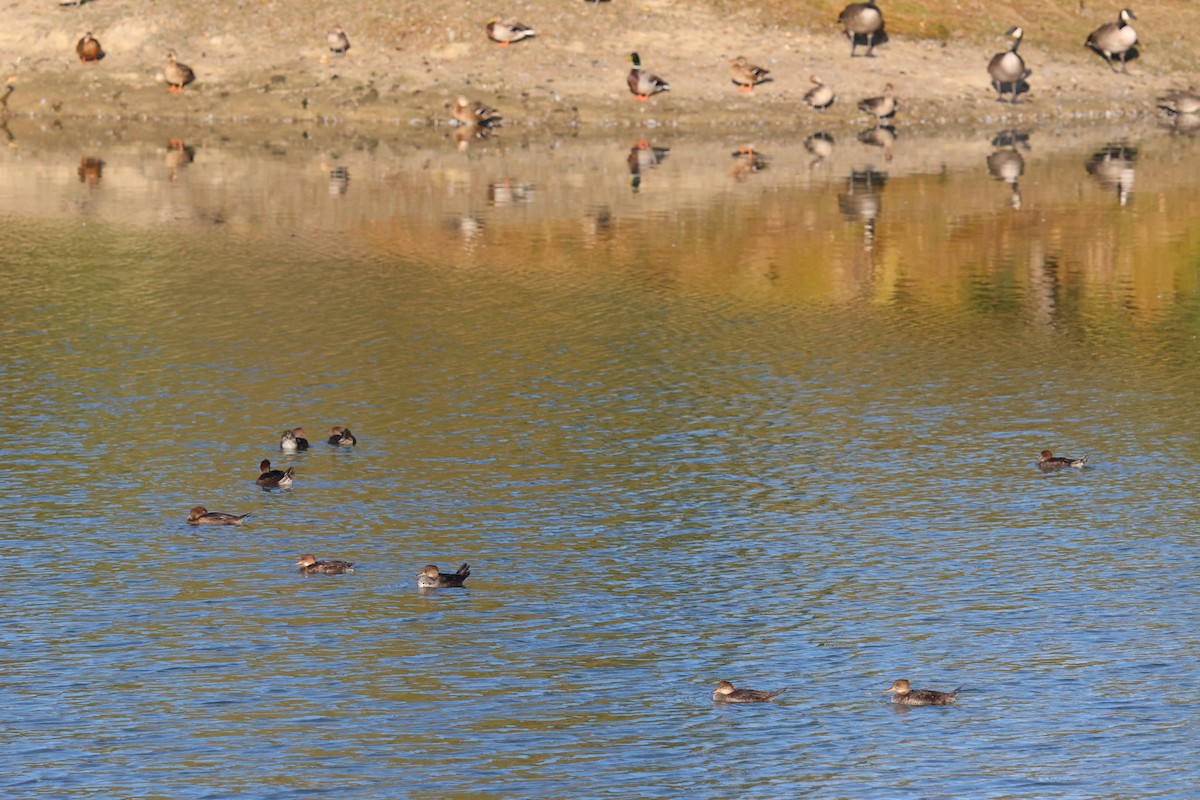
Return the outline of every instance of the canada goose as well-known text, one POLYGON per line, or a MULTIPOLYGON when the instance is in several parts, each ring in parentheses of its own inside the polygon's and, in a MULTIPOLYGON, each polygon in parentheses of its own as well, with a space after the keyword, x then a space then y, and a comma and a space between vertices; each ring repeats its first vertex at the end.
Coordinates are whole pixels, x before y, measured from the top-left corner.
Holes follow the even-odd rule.
POLYGON ((1116 70, 1113 60, 1113 56, 1120 56, 1122 72, 1126 72, 1126 60, 1128 52, 1133 48, 1137 40, 1136 32, 1129 22, 1137 19, 1131 10, 1124 8, 1119 13, 1117 22, 1104 24, 1089 35, 1085 45, 1105 57, 1111 69, 1116 70))
POLYGON ((888 83, 885 86, 883 95, 862 100, 858 105, 859 109, 880 119, 886 119, 894 116, 898 108, 898 104, 894 97, 892 84, 888 83))
POLYGON ((453 106, 453 115, 460 125, 485 129, 499 126, 503 119, 496 110, 477 101, 472 102, 463 96, 459 96, 453 106))
POLYGON ((76 51, 82 63, 87 64, 93 64, 104 58, 105 54, 99 41, 93 37, 90 30, 79 40, 76 47, 76 51))
POLYGON ((876 35, 880 33, 883 27, 883 17, 881 11, 877 8, 875 0, 868 0, 864 3, 854 3, 847 6, 839 16, 838 21, 844 27, 845 33, 852 43, 851 57, 855 56, 859 36, 865 37, 868 48, 866 56, 872 58, 876 35))
POLYGON ((343 29, 338 25, 334 25, 327 33, 326 41, 329 48, 334 54, 341 55, 347 52, 350 48, 350 44, 347 36, 343 29))
POLYGON ((1185 115, 1200 114, 1200 94, 1196 93, 1192 86, 1186 91, 1173 91, 1155 100, 1158 107, 1174 115, 1185 115))
POLYGON ((510 43, 537 35, 535 31, 522 23, 512 20, 501 20, 493 18, 486 23, 486 31, 489 39, 507 47, 510 43))
POLYGON ((750 63, 744 56, 739 56, 730 62, 730 75, 733 83, 738 86, 739 91, 749 94, 753 93, 753 87, 759 84, 774 81, 769 76, 771 71, 750 63))
POLYGON ((628 58, 634 65, 627 75, 627 82, 631 92, 635 95, 636 99, 646 103, 653 94, 669 91, 670 87, 665 80, 653 73, 642 69, 638 53, 634 52, 628 58))
POLYGON ((835 96, 833 90, 828 86, 822 83, 821 79, 814 75, 809 80, 815 86, 804 94, 803 100, 812 108, 823 111, 827 109, 834 102, 835 96))
POLYGON ((195 75, 192 69, 186 65, 178 62, 174 50, 169 50, 166 56, 167 60, 163 67, 163 75, 169 87, 169 91, 173 93, 181 93, 184 87, 195 80, 195 75))
POLYGON ((1017 51, 1023 37, 1023 29, 1019 26, 1009 29, 1004 36, 1012 37, 1013 41, 1010 50, 993 55, 988 65, 988 71, 998 92, 998 101, 1003 100, 1006 85, 1011 95, 1011 102, 1015 104, 1021 83, 1031 74, 1017 51))

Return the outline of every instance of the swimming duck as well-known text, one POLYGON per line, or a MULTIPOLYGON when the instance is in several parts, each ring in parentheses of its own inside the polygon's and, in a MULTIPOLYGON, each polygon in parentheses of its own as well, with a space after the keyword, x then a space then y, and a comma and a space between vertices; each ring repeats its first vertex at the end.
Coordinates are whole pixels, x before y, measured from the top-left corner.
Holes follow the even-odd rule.
POLYGON ((331 429, 331 434, 327 441, 329 445, 336 446, 354 446, 357 442, 356 437, 351 433, 350 429, 335 425, 331 429))
POLYGON ((270 461, 264 459, 260 464, 260 475, 256 482, 259 485, 265 488, 276 487, 290 487, 293 482, 293 476, 294 470, 290 466, 286 471, 272 470, 270 461))
POLYGON ((354 573, 354 563, 340 560, 319 560, 312 554, 304 554, 296 563, 299 572, 303 574, 335 574, 354 573))
POLYGON ((478 101, 472 102, 463 96, 459 96, 453 106, 453 115, 460 125, 482 128, 498 127, 503 119, 496 110, 478 101))
POLYGON ((181 93, 184 87, 195 81, 195 75, 192 69, 186 65, 178 62, 174 50, 169 50, 166 55, 166 62, 163 67, 163 75, 169 87, 169 91, 173 93, 181 93))
POLYGON ((1157 106, 1171 114, 1180 115, 1189 115, 1200 114, 1200 94, 1196 93, 1192 86, 1186 91, 1174 91, 1156 99, 1157 106))
POLYGON ((833 90, 822 82, 816 75, 810 76, 810 82, 815 86, 802 96, 806 104, 817 110, 825 110, 834 102, 835 96, 833 90))
POLYGON ((470 575, 469 564, 465 563, 454 573, 441 573, 436 565, 426 565, 418 575, 418 588, 450 588, 463 587, 465 581, 470 575))
POLYGON ((638 53, 634 52, 628 58, 634 65, 627 75, 627 82, 631 92, 635 95, 636 99, 642 102, 647 102, 652 95, 662 92, 669 91, 670 87, 661 77, 647 70, 642 69, 638 53))
POLYGON ((486 25, 486 30, 488 38, 506 47, 510 44, 536 35, 535 31, 519 22, 512 20, 501 20, 497 18, 491 18, 486 25))
POLYGON ((754 86, 762 83, 774 81, 769 76, 771 71, 756 65, 752 64, 743 56, 739 56, 730 62, 729 66, 731 79, 741 92, 752 95, 754 86))
POLYGON ((876 35, 883 29, 883 17, 881 11, 877 8, 875 0, 868 0, 864 3, 854 3, 846 6, 839 16, 838 21, 844 28, 845 33, 852 43, 851 57, 855 56, 859 36, 865 36, 868 48, 866 56, 873 57, 873 51, 876 35))
POLYGON ((768 691, 749 689, 735 689, 732 683, 728 681, 720 681, 712 694, 713 700, 718 702, 735 703, 767 702, 786 691, 786 687, 778 690, 768 691))
POLYGON ((241 525, 251 514, 236 515, 220 512, 209 512, 204 506, 196 506, 188 513, 187 524, 200 526, 209 525, 213 526, 234 525, 241 525))
POLYGON ((295 428, 297 429, 285 430, 281 435, 280 448, 284 451, 306 451, 310 446, 303 428, 295 428))
POLYGON ((961 686, 950 692, 944 692, 922 689, 911 689, 909 680, 904 679, 897 679, 891 687, 883 693, 892 693, 891 703, 913 706, 944 705, 950 705, 956 703, 956 695, 962 688, 961 686))
POLYGON ((861 100, 858 104, 859 109, 880 119, 884 119, 894 116, 898 108, 898 104, 894 97, 892 83, 885 84, 884 95, 861 100))
POLYGON ((1011 94, 1011 102, 1016 104, 1019 85, 1030 73, 1017 51, 1023 37, 1023 29, 1017 25, 1006 32, 1005 36, 1012 37, 1013 41, 1009 50, 993 56, 988 65, 988 71, 998 92, 998 101, 1003 99, 1004 89, 1007 85, 1011 94))
POLYGON ((90 30, 79 40, 76 47, 76 51, 82 63, 87 64, 94 64, 103 58, 105 54, 99 41, 93 37, 90 30))
POLYGON ((334 54, 341 55, 346 53, 350 48, 350 43, 346 34, 342 28, 338 25, 334 25, 327 33, 326 40, 329 48, 334 54))
POLYGON ((1137 34, 1129 22, 1137 19, 1131 10, 1124 8, 1119 13, 1117 22, 1104 24, 1089 35, 1085 45, 1105 57, 1111 69, 1117 71, 1113 61, 1114 56, 1120 56, 1122 72, 1126 72, 1126 56, 1137 42, 1137 34))
POLYGON ((1054 470, 1072 467, 1078 468, 1082 468, 1088 460, 1089 456, 1079 458, 1055 457, 1051 450, 1044 450, 1039 454, 1038 463, 1039 468, 1043 470, 1054 470))

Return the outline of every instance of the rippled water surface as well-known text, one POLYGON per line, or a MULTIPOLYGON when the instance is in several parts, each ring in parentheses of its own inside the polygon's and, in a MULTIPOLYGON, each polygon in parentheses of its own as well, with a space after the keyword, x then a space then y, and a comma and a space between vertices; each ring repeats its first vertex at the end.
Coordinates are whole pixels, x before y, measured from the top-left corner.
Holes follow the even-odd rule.
POLYGON ((982 135, 938 142, 847 136, 756 143, 702 140, 488 141, 461 150, 437 136, 415 143, 289 135, 246 144, 205 131, 191 139, 19 131, 0 160, 0 409, 8 425, 0 450, 5 551, 0 788, 7 797, 550 797, 1093 798, 1194 796, 1197 756, 1200 441, 1199 143, 1149 125, 1091 135, 982 135), (965 687, 955 708, 891 706, 882 691, 902 676, 925 688, 965 687), (715 706, 709 694, 718 680, 789 691, 771 705, 715 706), (469 561, 468 589, 419 594, 414 575, 426 562, 450 569, 469 561), (291 564, 304 552, 357 562, 355 575, 301 577, 291 564), (192 528, 182 522, 193 505, 253 515, 242 528, 192 528), (261 458, 297 471, 293 489, 266 492, 253 483, 261 458), (1043 475, 1033 464, 1041 448, 1091 458, 1088 468, 1043 475), (303 424, 315 445, 308 453, 280 453, 279 432, 303 424), (350 425, 360 442, 350 451, 323 444, 330 424, 350 425))

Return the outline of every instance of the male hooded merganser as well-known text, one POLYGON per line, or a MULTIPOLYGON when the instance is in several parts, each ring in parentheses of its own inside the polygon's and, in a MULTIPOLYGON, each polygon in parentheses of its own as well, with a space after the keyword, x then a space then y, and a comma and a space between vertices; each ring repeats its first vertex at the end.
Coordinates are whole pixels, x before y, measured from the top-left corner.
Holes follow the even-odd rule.
POLYGON ((285 471, 275 470, 271 469, 271 464, 269 460, 264 459, 260 464, 260 475, 256 482, 259 485, 265 488, 276 487, 290 487, 293 482, 293 468, 289 467, 285 471))
POLYGON ((281 435, 280 448, 284 451, 303 451, 309 449, 309 442, 305 437, 306 435, 302 427, 285 431, 281 435))
POLYGON ((319 560, 312 554, 304 554, 296 564, 300 573, 307 574, 336 574, 353 573, 354 563, 340 560, 319 560))
POLYGON ((1044 471, 1055 470, 1071 467, 1082 468, 1090 456, 1086 456, 1079 458, 1054 457, 1051 450, 1042 450, 1039 456, 1038 463, 1038 467, 1044 471))
POLYGON ((250 514, 237 515, 220 512, 208 512, 204 506, 197 506, 190 510, 186 523, 192 525, 240 525, 250 514))
POLYGON ((336 446, 354 446, 358 442, 349 429, 336 425, 331 428, 331 436, 327 439, 329 445, 336 446))
POLYGON ((469 564, 465 563, 454 573, 441 573, 436 565, 427 565, 418 575, 418 587, 423 588, 450 588, 463 587, 465 581, 470 575, 469 564))
POLYGON ((891 703, 914 706, 941 705, 950 705, 956 703, 956 695, 963 687, 959 687, 951 692, 944 692, 922 689, 911 689, 909 680, 899 679, 894 682, 893 686, 883 693, 892 693, 891 703))
POLYGON ((720 681, 712 694, 713 701, 732 703, 767 702, 786 691, 786 687, 778 690, 768 691, 749 689, 735 689, 732 683, 728 681, 720 681))

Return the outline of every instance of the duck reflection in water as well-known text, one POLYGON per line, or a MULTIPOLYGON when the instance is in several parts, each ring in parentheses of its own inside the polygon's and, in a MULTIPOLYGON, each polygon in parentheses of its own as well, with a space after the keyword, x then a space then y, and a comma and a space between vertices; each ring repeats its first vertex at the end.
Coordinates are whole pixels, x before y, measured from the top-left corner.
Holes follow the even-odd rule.
POLYGON ((834 150, 835 144, 834 138, 830 135, 822 131, 818 131, 807 138, 804 144, 807 151, 814 156, 813 160, 809 162, 809 169, 813 168, 831 156, 834 150))
POLYGON ((77 171, 80 182, 91 186, 95 186, 102 180, 102 173, 105 162, 99 158, 88 156, 84 156, 81 160, 80 165, 77 171))
POLYGON ((192 163, 195 157, 195 148, 178 139, 170 139, 167 145, 164 161, 169 173, 169 179, 173 182, 177 180, 181 170, 192 163))
POLYGON ((861 131, 858 135, 858 141, 869 146, 879 147, 883 149, 885 161, 890 162, 893 157, 893 150, 898 134, 893 126, 886 124, 882 124, 861 131))
POLYGON ((350 174, 348 168, 341 166, 331 168, 329 175, 329 187, 328 192, 330 197, 335 197, 344 196, 348 191, 350 179, 350 174))
POLYGON ((1135 162, 1138 156, 1138 150, 1124 142, 1115 142, 1102 147, 1093 154, 1085 165, 1087 171, 1103 189, 1116 192, 1120 206, 1126 206, 1130 198, 1135 176, 1135 162))
POLYGON ((1182 90, 1172 91, 1156 99, 1156 103, 1159 108, 1166 112, 1171 119, 1171 123, 1164 126, 1176 134, 1187 135, 1194 135, 1200 128, 1200 94, 1196 93, 1194 87, 1189 86, 1187 91, 1182 90))
POLYGON ((526 183, 506 179, 489 184, 488 191, 488 202, 493 205, 505 205, 529 203, 533 198, 534 184, 526 183))
POLYGON ((739 149, 731 154, 734 159, 730 172, 732 178, 736 181, 741 182, 749 175, 766 169, 769 163, 768 157, 756 151, 751 145, 739 149))
POLYGON ((852 171, 847 181, 847 191, 838 195, 839 208, 849 221, 864 221, 864 250, 872 250, 875 233, 875 223, 881 211, 881 193, 886 183, 887 174, 869 169, 861 171, 852 171))
POLYGON ((1018 148, 1029 150, 1028 134, 1012 130, 1005 130, 996 134, 991 143, 995 150, 988 156, 986 161, 989 174, 994 178, 1009 184, 1011 191, 1011 205, 1013 209, 1021 209, 1022 201, 1018 181, 1023 174, 1025 162, 1018 148))
POLYGON ((453 140, 457 149, 461 151, 465 151, 474 143, 485 141, 493 137, 493 130, 489 127, 467 126, 458 126, 453 133, 453 140))
POLYGON ((627 163, 631 179, 631 187, 634 193, 638 192, 640 188, 642 172, 654 168, 667 158, 670 148, 653 146, 647 140, 642 140, 633 145, 627 158, 627 163))

